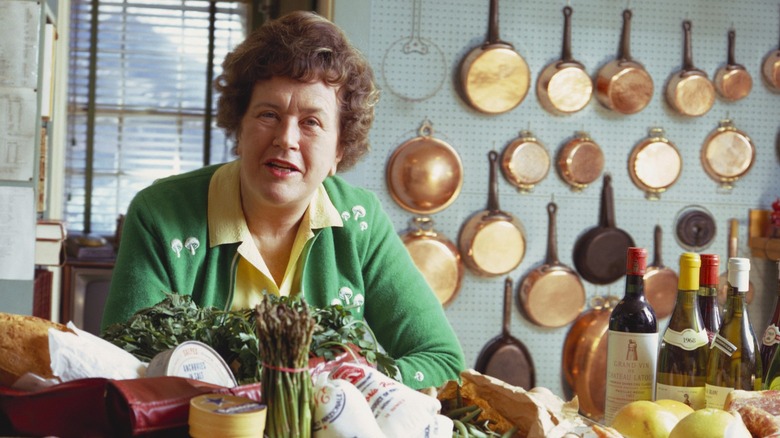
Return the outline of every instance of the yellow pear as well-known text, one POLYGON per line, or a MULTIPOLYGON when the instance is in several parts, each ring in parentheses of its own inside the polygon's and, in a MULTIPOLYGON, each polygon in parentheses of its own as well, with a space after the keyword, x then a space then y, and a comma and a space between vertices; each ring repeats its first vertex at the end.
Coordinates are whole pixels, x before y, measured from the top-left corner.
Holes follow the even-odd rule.
POLYGON ((655 401, 656 404, 660 405, 670 412, 674 414, 678 417, 678 421, 682 419, 689 414, 694 412, 694 409, 690 406, 684 403, 677 400, 667 399, 660 399, 655 401))
POLYGON ((616 414, 610 426, 619 432, 626 438, 667 438, 672 430, 680 420, 677 415, 662 405, 649 401, 634 401, 623 406, 616 414))
POLYGON ((695 411, 679 421, 670 434, 668 438, 751 438, 750 432, 748 431, 739 415, 735 415, 723 410, 711 408, 706 408, 695 411))

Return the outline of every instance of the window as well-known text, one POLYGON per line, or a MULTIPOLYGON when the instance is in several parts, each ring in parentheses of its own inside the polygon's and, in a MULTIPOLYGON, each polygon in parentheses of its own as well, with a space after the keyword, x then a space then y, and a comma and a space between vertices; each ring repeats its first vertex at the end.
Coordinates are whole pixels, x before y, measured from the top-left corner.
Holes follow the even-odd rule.
POLYGON ((71 231, 112 235, 118 215, 124 213, 133 196, 156 179, 231 159, 231 146, 213 120, 217 96, 209 100, 210 81, 220 73, 222 58, 245 37, 248 9, 244 2, 193 0, 73 0, 71 12, 71 60, 69 76, 68 146, 65 174, 65 218, 71 231), (213 41, 213 75, 209 75, 210 24, 212 15, 214 24, 213 41), (94 15, 92 6, 98 5, 94 15))

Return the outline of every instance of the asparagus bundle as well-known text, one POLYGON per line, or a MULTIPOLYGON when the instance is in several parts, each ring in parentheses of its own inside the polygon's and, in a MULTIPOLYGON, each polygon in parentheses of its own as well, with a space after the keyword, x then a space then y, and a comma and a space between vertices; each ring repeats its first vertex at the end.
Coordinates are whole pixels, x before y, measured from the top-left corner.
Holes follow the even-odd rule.
POLYGON ((294 437, 307 438, 311 436, 312 407, 312 383, 308 368, 308 359, 315 322, 305 301, 288 297, 278 297, 266 294, 255 310, 259 357, 263 360, 261 377, 263 398, 268 410, 265 433, 269 438, 294 437))

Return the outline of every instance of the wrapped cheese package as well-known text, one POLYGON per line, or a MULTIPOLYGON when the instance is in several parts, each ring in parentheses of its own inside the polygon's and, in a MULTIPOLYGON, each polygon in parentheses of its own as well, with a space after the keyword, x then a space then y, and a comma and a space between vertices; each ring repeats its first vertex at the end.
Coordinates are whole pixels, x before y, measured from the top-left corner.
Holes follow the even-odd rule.
POLYGON ((437 398, 424 394, 388 377, 375 369, 361 364, 349 363, 344 363, 330 373, 330 379, 342 379, 351 383, 360 390, 368 404, 380 428, 386 437, 390 438, 401 437, 406 438, 425 437, 429 430, 429 426, 436 421, 436 416, 441 408, 441 403, 437 398))

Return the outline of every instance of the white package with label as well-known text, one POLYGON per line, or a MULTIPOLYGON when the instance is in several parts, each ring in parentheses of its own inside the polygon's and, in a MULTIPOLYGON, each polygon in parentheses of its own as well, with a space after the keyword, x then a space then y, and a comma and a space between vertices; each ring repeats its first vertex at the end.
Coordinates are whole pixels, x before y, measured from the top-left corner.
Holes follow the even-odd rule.
POLYGON ((324 373, 318 375, 314 384, 313 391, 314 403, 312 432, 315 438, 364 437, 372 437, 383 438, 384 436, 377 423, 362 393, 351 383, 345 380, 337 379, 331 379, 324 373))

